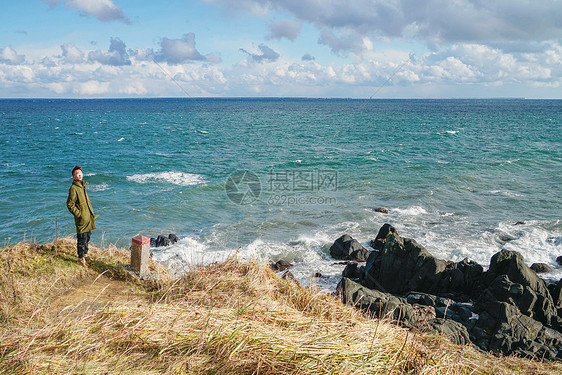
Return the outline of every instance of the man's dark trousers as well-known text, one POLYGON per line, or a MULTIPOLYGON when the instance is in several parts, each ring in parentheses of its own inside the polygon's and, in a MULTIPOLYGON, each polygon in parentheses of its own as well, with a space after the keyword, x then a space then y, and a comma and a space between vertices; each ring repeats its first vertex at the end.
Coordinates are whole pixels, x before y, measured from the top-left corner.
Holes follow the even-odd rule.
POLYGON ((88 244, 90 240, 91 231, 87 231, 89 232, 79 233, 77 235, 77 248, 78 256, 79 258, 83 258, 88 252, 88 244))

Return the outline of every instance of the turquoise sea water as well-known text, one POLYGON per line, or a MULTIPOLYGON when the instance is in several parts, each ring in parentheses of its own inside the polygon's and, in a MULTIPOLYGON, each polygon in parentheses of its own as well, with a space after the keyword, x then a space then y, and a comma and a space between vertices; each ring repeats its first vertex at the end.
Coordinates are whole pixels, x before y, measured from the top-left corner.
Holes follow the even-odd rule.
MULTIPOLYGON (((177 233, 182 239, 176 246, 154 250, 156 258, 179 271, 191 264, 223 259, 229 253, 295 262, 294 274, 307 283, 311 274, 321 272, 325 277, 315 282, 332 287, 343 267, 329 258, 328 245, 345 232, 367 245, 384 222, 392 223, 403 236, 414 238, 436 256, 454 261, 467 257, 487 266, 490 256, 502 248, 520 251, 529 264, 540 261, 556 266, 555 258, 562 254, 562 100, 350 100, 274 99, 136 99, 132 100, 0 100, 0 241, 2 245, 33 237, 40 241, 53 240, 55 216, 58 221, 59 235, 73 235, 73 221, 64 204, 75 164, 82 164, 95 212, 101 214, 92 241, 128 246, 132 236, 177 233), (391 212, 386 215, 372 211, 376 207, 387 207, 391 212)), ((556 269, 549 277, 561 278, 562 269, 556 269)))

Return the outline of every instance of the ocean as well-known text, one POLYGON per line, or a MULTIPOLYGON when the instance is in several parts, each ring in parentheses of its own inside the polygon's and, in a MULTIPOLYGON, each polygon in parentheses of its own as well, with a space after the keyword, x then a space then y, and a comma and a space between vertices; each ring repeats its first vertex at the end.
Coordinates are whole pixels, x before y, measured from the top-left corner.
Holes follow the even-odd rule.
POLYGON ((341 234, 349 234, 367 246, 384 222, 394 225, 401 236, 413 238, 439 258, 456 261, 466 257, 487 267, 491 256, 502 248, 521 252, 527 263, 546 262, 555 270, 543 276, 554 281, 562 277, 556 258, 562 254, 562 100, 370 100, 270 98, 258 99, 186 99, 50 100, 0 100, 0 246, 24 240, 53 241, 56 218, 59 237, 74 235, 74 222, 65 205, 73 166, 81 164, 94 210, 101 215, 91 239, 97 245, 129 246, 133 236, 175 233, 182 239, 173 246, 152 249, 154 258, 181 274, 194 265, 219 261, 234 253, 243 259, 286 260, 295 264, 291 271, 300 281, 333 291, 344 266, 329 257, 329 247, 341 234), (374 211, 377 206, 389 209, 388 215, 374 211))

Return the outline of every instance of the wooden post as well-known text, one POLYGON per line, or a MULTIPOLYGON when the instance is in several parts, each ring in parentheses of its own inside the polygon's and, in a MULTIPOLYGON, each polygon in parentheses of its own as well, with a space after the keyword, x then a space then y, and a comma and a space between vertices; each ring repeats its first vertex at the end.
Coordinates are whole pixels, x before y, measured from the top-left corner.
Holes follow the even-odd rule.
POLYGON ((55 217, 55 239, 54 246, 55 252, 57 252, 58 244, 58 230, 57 221, 57 217, 55 217))
POLYGON ((150 273, 148 266, 148 262, 150 254, 150 238, 140 235, 132 238, 131 256, 131 268, 139 273, 139 276, 142 278, 150 273))

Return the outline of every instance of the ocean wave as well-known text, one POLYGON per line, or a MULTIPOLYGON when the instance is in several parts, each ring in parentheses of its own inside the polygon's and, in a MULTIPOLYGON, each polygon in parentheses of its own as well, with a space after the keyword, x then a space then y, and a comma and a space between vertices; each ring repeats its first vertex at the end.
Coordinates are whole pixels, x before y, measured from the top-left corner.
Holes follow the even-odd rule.
POLYGON ((246 261, 255 259, 265 262, 275 262, 283 259, 295 265, 291 269, 291 273, 304 285, 314 284, 328 291, 333 291, 341 278, 341 273, 345 266, 330 258, 327 249, 339 235, 328 235, 325 231, 318 232, 300 236, 295 240, 287 243, 265 240, 259 237, 248 243, 238 247, 226 248, 220 244, 220 233, 213 233, 204 238, 185 237, 170 247, 153 249, 153 258, 161 263, 178 275, 188 272, 191 267, 224 261, 230 256, 235 255, 240 259, 246 261), (319 279, 312 276, 318 272, 323 276, 319 279))
POLYGON ((395 208, 391 209, 391 213, 398 213, 399 215, 412 216, 416 216, 420 215, 427 214, 427 212, 423 207, 419 206, 413 206, 403 209, 399 208, 395 208))
POLYGON ((136 174, 131 176, 127 176, 127 180, 139 183, 160 182, 170 183, 171 184, 181 186, 189 186, 198 185, 206 182, 205 178, 200 175, 181 172, 171 171, 166 172, 153 173, 141 174, 136 174))
POLYGON ((504 190, 490 190, 492 191, 487 191, 491 194, 500 194, 509 197, 513 198, 516 197, 521 197, 525 196, 523 194, 515 193, 510 191, 504 190))
POLYGON ((110 186, 106 183, 100 183, 102 184, 90 185, 89 190, 95 192, 103 191, 108 190, 110 186))

